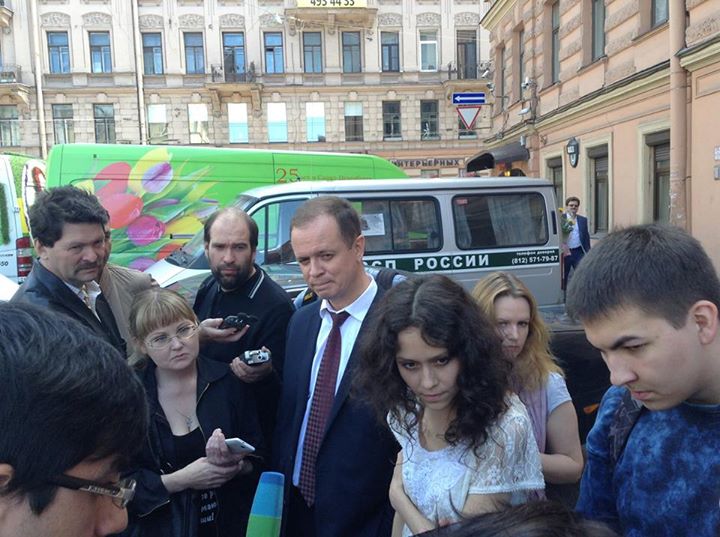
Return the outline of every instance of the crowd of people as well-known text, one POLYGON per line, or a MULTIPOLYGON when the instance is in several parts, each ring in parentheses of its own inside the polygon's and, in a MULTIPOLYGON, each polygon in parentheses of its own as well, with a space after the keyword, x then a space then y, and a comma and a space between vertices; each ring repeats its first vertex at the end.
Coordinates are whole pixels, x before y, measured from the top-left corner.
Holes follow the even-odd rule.
POLYGON ((220 209, 205 222, 205 251, 211 271, 191 304, 174 291, 159 288, 150 276, 109 263, 108 215, 94 195, 72 186, 41 192, 28 214, 38 257, 29 277, 9 304, 0 305, 0 372, 6 385, 0 396, 0 535, 16 537, 105 535, 195 537, 244 535, 260 472, 273 469, 285 476, 282 534, 287 537, 401 537, 413 535, 713 536, 719 533, 720 401, 720 283, 711 262, 697 241, 678 229, 650 224, 612 232, 590 251, 575 204, 569 242, 582 250, 567 289, 567 309, 584 324, 589 340, 602 352, 614 385, 604 397, 583 457, 576 415, 561 368, 549 350, 549 335, 530 290, 512 274, 491 273, 469 293, 448 277, 375 278, 363 264, 365 242, 359 216, 350 203, 334 196, 313 198, 299 207, 291 223, 291 246, 312 295, 297 308, 255 261, 259 227, 238 208, 220 209), (559 488, 581 482, 577 509, 557 502, 559 488), (242 314, 247 322, 240 326, 225 319, 242 314))

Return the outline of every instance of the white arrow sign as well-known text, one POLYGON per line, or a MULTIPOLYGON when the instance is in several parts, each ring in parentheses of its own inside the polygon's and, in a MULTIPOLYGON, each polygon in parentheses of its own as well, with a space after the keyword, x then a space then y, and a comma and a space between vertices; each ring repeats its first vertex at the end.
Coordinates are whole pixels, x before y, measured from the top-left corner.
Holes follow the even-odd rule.
POLYGON ((468 130, 474 129, 473 128, 476 120, 479 114, 481 109, 481 105, 467 105, 463 106, 458 106, 457 111, 463 123, 468 130))

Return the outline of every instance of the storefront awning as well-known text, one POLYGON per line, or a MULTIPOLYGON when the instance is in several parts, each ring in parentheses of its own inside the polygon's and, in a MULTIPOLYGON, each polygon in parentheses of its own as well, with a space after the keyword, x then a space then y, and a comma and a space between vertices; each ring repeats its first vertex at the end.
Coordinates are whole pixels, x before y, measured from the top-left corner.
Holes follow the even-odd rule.
POLYGON ((513 142, 485 152, 483 152, 468 159, 466 166, 466 171, 471 172, 494 168, 499 164, 509 164, 520 161, 527 161, 529 158, 529 151, 518 142, 513 142))

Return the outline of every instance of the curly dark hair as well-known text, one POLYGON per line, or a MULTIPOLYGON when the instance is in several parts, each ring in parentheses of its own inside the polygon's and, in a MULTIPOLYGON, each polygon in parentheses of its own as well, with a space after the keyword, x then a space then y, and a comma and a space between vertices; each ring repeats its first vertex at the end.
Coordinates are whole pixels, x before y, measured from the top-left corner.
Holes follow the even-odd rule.
POLYGON ((471 296, 459 285, 447 277, 437 276, 414 278, 402 282, 388 291, 375 313, 369 329, 361 342, 361 362, 355 377, 354 393, 372 406, 383 423, 388 414, 410 434, 419 421, 422 409, 414 395, 404 382, 396 364, 396 355, 398 351, 398 334, 409 327, 417 328, 428 345, 447 349, 448 355, 458 359, 461 365, 458 381, 458 393, 455 403, 456 414, 444 435, 449 444, 467 443, 475 451, 487 440, 489 427, 507 410, 506 395, 509 390, 510 364, 504 358, 500 340, 492 321, 488 319, 471 296))

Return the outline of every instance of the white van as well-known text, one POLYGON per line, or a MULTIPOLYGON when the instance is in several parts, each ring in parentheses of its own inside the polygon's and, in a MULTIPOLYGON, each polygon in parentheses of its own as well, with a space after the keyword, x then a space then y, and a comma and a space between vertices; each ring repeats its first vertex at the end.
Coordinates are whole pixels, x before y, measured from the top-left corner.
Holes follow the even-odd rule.
MULTIPOLYGON (((239 196, 235 204, 249 213, 259 226, 257 262, 286 280, 280 284, 293 287, 303 286, 290 243, 290 224, 296 208, 309 198, 322 195, 335 195, 350 200, 361 215, 366 239, 366 264, 373 266, 384 266, 415 273, 443 273, 457 280, 469 290, 486 274, 499 270, 511 271, 526 283, 541 305, 562 304, 560 257, 560 240, 553 189, 550 182, 540 179, 512 177, 489 178, 358 180, 285 184, 250 189, 239 196)), ((190 242, 147 270, 163 286, 171 286, 191 296, 209 271, 204 253, 203 235, 200 231, 190 242)))
POLYGON ((22 283, 32 267, 32 245, 28 228, 26 208, 30 206, 34 200, 34 195, 45 188, 45 166, 43 161, 22 155, 2 154, 0 158, 0 274, 17 283, 22 283))

